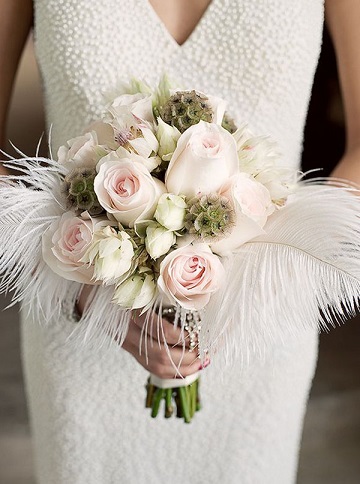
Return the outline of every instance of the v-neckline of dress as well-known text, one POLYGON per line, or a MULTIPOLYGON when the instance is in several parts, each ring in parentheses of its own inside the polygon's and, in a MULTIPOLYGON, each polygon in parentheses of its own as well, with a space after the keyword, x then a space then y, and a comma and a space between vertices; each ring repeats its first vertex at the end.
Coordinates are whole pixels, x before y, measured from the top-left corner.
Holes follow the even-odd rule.
POLYGON ((208 22, 211 17, 213 11, 217 0, 211 0, 211 1, 195 26, 189 35, 183 43, 179 44, 170 32, 167 27, 151 4, 149 0, 143 0, 150 15, 155 25, 160 28, 163 34, 165 39, 173 45, 173 47, 179 51, 186 50, 187 46, 193 44, 201 33, 206 22, 208 22))

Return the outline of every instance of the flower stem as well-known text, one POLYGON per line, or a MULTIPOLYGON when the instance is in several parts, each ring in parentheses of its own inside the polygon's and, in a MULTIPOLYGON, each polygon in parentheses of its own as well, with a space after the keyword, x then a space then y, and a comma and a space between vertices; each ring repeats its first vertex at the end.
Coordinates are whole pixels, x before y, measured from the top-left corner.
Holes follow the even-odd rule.
POLYGON ((165 390, 165 418, 169 418, 171 417, 173 413, 172 396, 172 389, 170 388, 165 390))
POLYGON ((155 391, 155 386, 150 383, 150 377, 149 379, 146 387, 147 389, 146 404, 146 408, 151 408, 153 403, 153 399, 155 391))
POLYGON ((181 408, 184 418, 185 423, 190 423, 191 419, 189 411, 188 398, 188 387, 178 387, 178 392, 180 400, 180 404, 181 408))
POLYGON ((196 403, 197 393, 196 382, 195 382, 190 385, 190 416, 192 419, 196 411, 196 403))
POLYGON ((158 415, 160 404, 162 399, 164 395, 164 389, 160 388, 157 388, 155 391, 154 398, 153 402, 152 409, 151 417, 154 418, 158 415))
POLYGON ((200 379, 199 379, 195 382, 196 384, 196 411, 199 411, 201 408, 200 391, 199 389, 200 385, 200 379))
POLYGON ((177 414, 177 418, 183 418, 183 414, 181 405, 180 400, 178 389, 178 388, 177 388, 173 390, 175 390, 175 398, 177 414))
POLYGON ((176 417, 184 419, 185 423, 190 423, 195 414, 200 408, 199 385, 199 379, 184 387, 167 388, 167 389, 160 388, 152 384, 150 378, 148 379, 146 386, 147 393, 146 396, 146 408, 151 408, 151 415, 154 419, 158 415, 162 399, 165 399, 165 418, 170 418, 176 410, 176 417))

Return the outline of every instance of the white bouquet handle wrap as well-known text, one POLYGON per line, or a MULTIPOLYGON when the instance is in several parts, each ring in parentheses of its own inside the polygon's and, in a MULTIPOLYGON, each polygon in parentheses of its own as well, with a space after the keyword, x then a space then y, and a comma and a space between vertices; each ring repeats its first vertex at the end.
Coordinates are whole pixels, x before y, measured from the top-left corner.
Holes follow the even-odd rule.
POLYGON ((150 383, 155 386, 162 389, 171 389, 181 387, 185 387, 195 382, 199 377, 199 371, 193 374, 183 378, 171 379, 163 379, 153 374, 150 374, 150 383))

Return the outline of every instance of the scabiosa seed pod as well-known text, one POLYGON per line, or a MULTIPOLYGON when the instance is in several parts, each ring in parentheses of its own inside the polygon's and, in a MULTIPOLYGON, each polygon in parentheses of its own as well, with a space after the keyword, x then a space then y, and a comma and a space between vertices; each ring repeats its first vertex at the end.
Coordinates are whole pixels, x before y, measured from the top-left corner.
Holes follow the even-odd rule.
POLYGON ((160 108, 160 115, 164 122, 175 127, 182 133, 190 127, 202 121, 209 122, 213 122, 214 112, 210 105, 206 96, 198 94, 195 90, 190 91, 179 91, 172 95, 165 105, 160 108))
POLYGON ((80 212, 87 210, 91 215, 97 215, 103 212, 103 210, 97 198, 94 188, 94 179, 96 175, 96 171, 91 169, 79 168, 74 170, 65 177, 64 188, 64 192, 66 193, 68 209, 80 212))
POLYGON ((225 113, 222 122, 222 127, 232 134, 236 132, 238 128, 237 127, 234 120, 233 119, 226 111, 225 113))
POLYGON ((215 194, 211 194, 193 198, 188 202, 189 208, 186 217, 185 227, 190 234, 194 235, 203 241, 208 243, 217 241, 229 235, 235 224, 235 212, 228 198, 215 194))

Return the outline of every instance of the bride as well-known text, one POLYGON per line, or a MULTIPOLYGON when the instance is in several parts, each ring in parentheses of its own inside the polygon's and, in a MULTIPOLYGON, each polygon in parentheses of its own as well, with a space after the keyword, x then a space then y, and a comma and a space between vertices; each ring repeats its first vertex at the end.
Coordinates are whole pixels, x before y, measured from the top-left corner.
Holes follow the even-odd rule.
MULTIPOLYGON (((105 102, 102 94, 132 76, 144 78, 154 85, 164 71, 181 84, 220 96, 229 101, 233 118, 246 119, 258 132, 269 134, 279 141, 285 162, 294 167, 299 165, 304 125, 313 78, 320 50, 324 10, 336 48, 345 104, 347 127, 347 151, 333 175, 360 183, 360 89, 360 65, 358 24, 360 6, 357 0, 325 0, 301 0, 255 1, 251 0, 140 0, 92 2, 88 0, 0 0, 0 136, 4 142, 8 104, 19 58, 30 29, 34 29, 36 53, 42 77, 48 126, 52 125, 52 149, 55 154, 60 145, 77 134, 102 112, 105 102)), ((303 418, 317 356, 317 335, 307 330, 299 337, 270 343, 263 361, 254 360, 245 370, 238 361, 221 376, 211 364, 202 374, 203 409, 189 427, 176 420, 150 420, 143 410, 143 384, 149 371, 163 378, 174 377, 174 369, 162 346, 148 344, 149 361, 138 352, 142 318, 134 318, 122 348, 116 345, 95 355, 88 346, 75 353, 66 342, 74 327, 73 308, 64 300, 62 324, 42 326, 23 315, 23 358, 35 452, 38 482, 42 484, 95 484, 183 482, 289 484, 295 481, 303 418)), ((171 356, 176 363, 182 356, 182 349, 176 346, 179 332, 164 320, 167 342, 172 345, 171 356)), ((188 351, 179 368, 183 376, 198 372, 200 363, 188 351)), ((78 303, 78 311, 83 310, 89 293, 85 288, 78 303)), ((157 337, 150 332, 146 336, 150 342, 157 337)))

